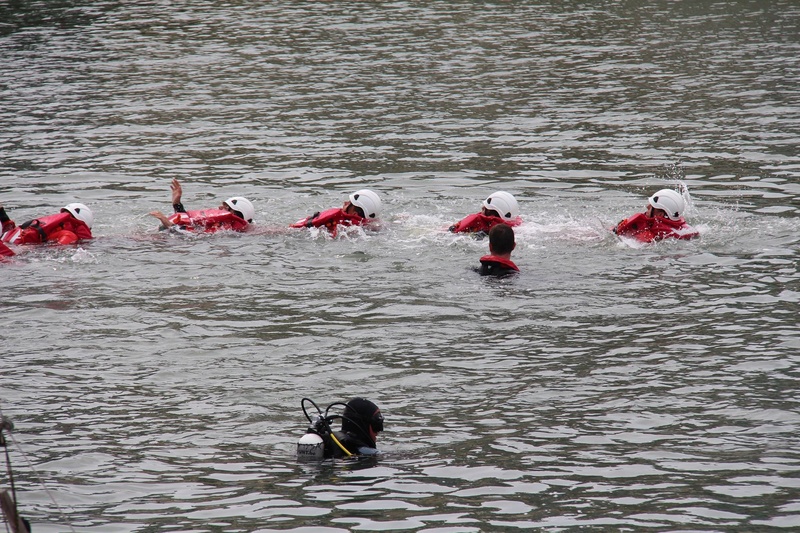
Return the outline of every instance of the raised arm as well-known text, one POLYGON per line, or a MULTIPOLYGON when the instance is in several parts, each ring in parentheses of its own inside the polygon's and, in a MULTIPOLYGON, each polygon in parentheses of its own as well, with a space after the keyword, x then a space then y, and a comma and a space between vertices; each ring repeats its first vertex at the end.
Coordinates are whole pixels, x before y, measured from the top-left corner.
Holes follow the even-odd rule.
POLYGON ((180 184, 177 179, 173 179, 171 184, 172 196, 172 202, 175 213, 186 212, 184 207, 181 202, 182 194, 182 188, 180 184))

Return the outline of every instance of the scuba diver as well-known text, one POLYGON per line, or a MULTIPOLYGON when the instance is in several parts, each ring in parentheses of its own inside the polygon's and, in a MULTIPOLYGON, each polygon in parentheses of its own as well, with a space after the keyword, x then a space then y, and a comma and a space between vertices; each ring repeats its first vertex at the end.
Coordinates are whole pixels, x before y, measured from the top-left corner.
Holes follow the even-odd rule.
POLYGON ((310 424, 306 433, 298 442, 297 457, 301 460, 317 460, 346 457, 357 455, 373 455, 378 453, 376 446, 377 434, 384 430, 384 419, 377 405, 363 398, 356 397, 346 403, 336 402, 329 405, 323 413, 313 401, 307 398, 302 398, 301 405, 304 413, 310 424), (306 410, 306 401, 315 407, 317 414, 313 419, 306 410), (330 424, 337 418, 341 419, 341 431, 333 431, 330 424), (329 414, 330 409, 342 405, 344 409, 341 415, 329 414))
POLYGON ((221 230, 231 230, 241 232, 246 231, 251 223, 255 213, 253 205, 250 201, 243 197, 232 197, 226 200, 216 209, 187 211, 181 202, 182 188, 177 179, 173 179, 171 184, 172 196, 172 201, 174 212, 171 216, 167 217, 159 211, 155 211, 148 213, 159 220, 162 224, 162 229, 178 228, 187 231, 198 231, 211 233, 221 230))
POLYGON ((364 226, 375 223, 380 215, 381 205, 380 197, 373 190, 363 189, 349 195, 349 200, 345 201, 342 208, 332 208, 321 212, 317 212, 290 225, 290 228, 316 228, 325 227, 334 238, 340 226, 364 226))
POLYGON ((49 215, 28 221, 18 226, 8 216, 4 208, 0 204, 0 222, 2 226, 0 242, 13 244, 41 244, 45 243, 62 244, 73 244, 81 240, 93 239, 91 229, 94 219, 92 212, 88 207, 80 203, 71 203, 60 209, 59 213, 49 215))
POLYGON ((496 224, 489 232, 489 248, 490 254, 480 258, 481 265, 477 270, 481 276, 495 276, 500 277, 519 272, 519 268, 511 260, 511 254, 515 247, 515 237, 513 228, 505 224, 496 224))
POLYGON ((483 201, 481 212, 469 215, 460 221, 449 227, 449 231, 455 233, 474 233, 484 236, 497 224, 505 224, 509 226, 517 226, 522 223, 519 213, 519 206, 513 195, 504 191, 499 191, 492 194, 483 201))
POLYGON ((643 243, 648 243, 668 238, 687 240, 699 236, 699 231, 687 224, 682 215, 686 206, 682 195, 671 189, 661 189, 648 199, 648 205, 644 213, 637 213, 618 223, 612 230, 617 235, 631 237, 643 243))

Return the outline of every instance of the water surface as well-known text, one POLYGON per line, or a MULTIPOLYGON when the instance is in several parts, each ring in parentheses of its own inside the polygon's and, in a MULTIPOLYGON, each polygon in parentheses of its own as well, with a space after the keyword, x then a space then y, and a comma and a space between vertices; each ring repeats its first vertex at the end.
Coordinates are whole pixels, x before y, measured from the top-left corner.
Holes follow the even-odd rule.
POLYGON ((202 2, 69 2, 0 6, 0 201, 19 222, 80 200, 95 212, 94 241, 72 248, 25 249, 0 269, 3 322, 0 409, 16 423, 12 451, 21 510, 37 531, 412 531, 621 530, 786 530, 800 526, 798 479, 798 260, 800 9, 791 2, 534 2, 530 3, 202 2), (304 396, 324 405, 358 395, 374 399, 387 417, 378 460, 298 465, 293 452, 306 423, 299 405, 304 396), (488 243, 444 230, 501 188, 517 196, 523 217, 513 258, 523 271, 514 279, 484 280, 472 271, 488 243), (159 233, 148 211, 169 209, 170 179, 182 180, 187 209, 216 206, 222 198, 244 194, 256 205, 257 232, 187 237, 159 233), (607 228, 637 210, 656 189, 686 186, 689 221, 702 232, 697 241, 639 246, 618 240, 607 228), (382 232, 354 230, 334 238, 286 225, 315 211, 336 206, 362 186, 378 191, 384 202, 382 232))

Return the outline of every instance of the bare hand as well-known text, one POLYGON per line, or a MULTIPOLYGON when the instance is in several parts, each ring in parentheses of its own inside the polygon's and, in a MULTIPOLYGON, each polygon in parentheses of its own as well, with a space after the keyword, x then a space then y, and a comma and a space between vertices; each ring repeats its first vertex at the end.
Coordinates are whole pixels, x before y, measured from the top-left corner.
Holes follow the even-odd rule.
POLYGON ((162 212, 158 211, 154 211, 149 213, 149 215, 154 217, 158 219, 162 224, 165 228, 170 228, 173 224, 162 212))
POLYGON ((173 205, 176 204, 181 203, 182 192, 182 188, 180 184, 177 179, 173 179, 171 184, 172 196, 172 201, 173 205))

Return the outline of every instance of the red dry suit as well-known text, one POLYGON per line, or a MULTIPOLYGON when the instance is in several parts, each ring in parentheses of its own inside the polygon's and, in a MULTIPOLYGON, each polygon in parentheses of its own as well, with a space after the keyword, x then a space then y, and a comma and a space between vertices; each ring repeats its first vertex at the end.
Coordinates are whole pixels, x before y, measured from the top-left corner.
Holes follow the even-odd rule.
POLYGON ((492 255, 487 255, 480 258, 481 267, 478 271, 480 275, 484 276, 488 275, 495 276, 502 276, 520 271, 516 264, 509 259, 507 259, 492 255))
POLYGON ((488 233, 490 229, 496 225, 503 223, 513 227, 520 225, 522 221, 521 217, 511 220, 507 220, 500 217, 492 216, 488 216, 481 213, 475 213, 468 216, 453 225, 449 229, 450 232, 459 233, 488 233))
POLYGON ((222 230, 231 230, 241 232, 247 231, 249 222, 227 210, 221 209, 206 209, 208 210, 185 211, 177 212, 168 217, 169 221, 187 231, 199 231, 210 233, 222 230))
POLYGON ((677 220, 672 220, 658 215, 651 217, 647 217, 645 213, 637 213, 628 218, 623 220, 612 230, 615 234, 634 238, 641 242, 647 243, 660 240, 666 238, 674 238, 686 240, 699 236, 699 232, 695 229, 686 223, 682 217, 677 220))
POLYGON ((45 243, 72 244, 80 240, 93 238, 90 228, 82 221, 73 217, 68 211, 33 219, 17 227, 11 220, 3 222, 3 229, 2 242, 17 244, 38 244, 45 243))
MULTIPOLYGON (((3 224, 0 228, 0 238, 8 231, 12 230, 15 226, 14 222, 9 219, 2 207, 0 207, 0 222, 3 224)), ((17 255, 0 239, 0 262, 5 262, 7 257, 11 257, 17 255)))
POLYGON ((320 212, 315 213, 290 225, 290 228, 296 228, 325 227, 335 238, 338 226, 362 226, 371 223, 369 219, 360 216, 356 214, 347 214, 342 208, 333 208, 320 212))
POLYGON ((9 248, 4 243, 0 242, 0 262, 1 262, 5 261, 5 257, 11 257, 15 255, 17 255, 9 248))

